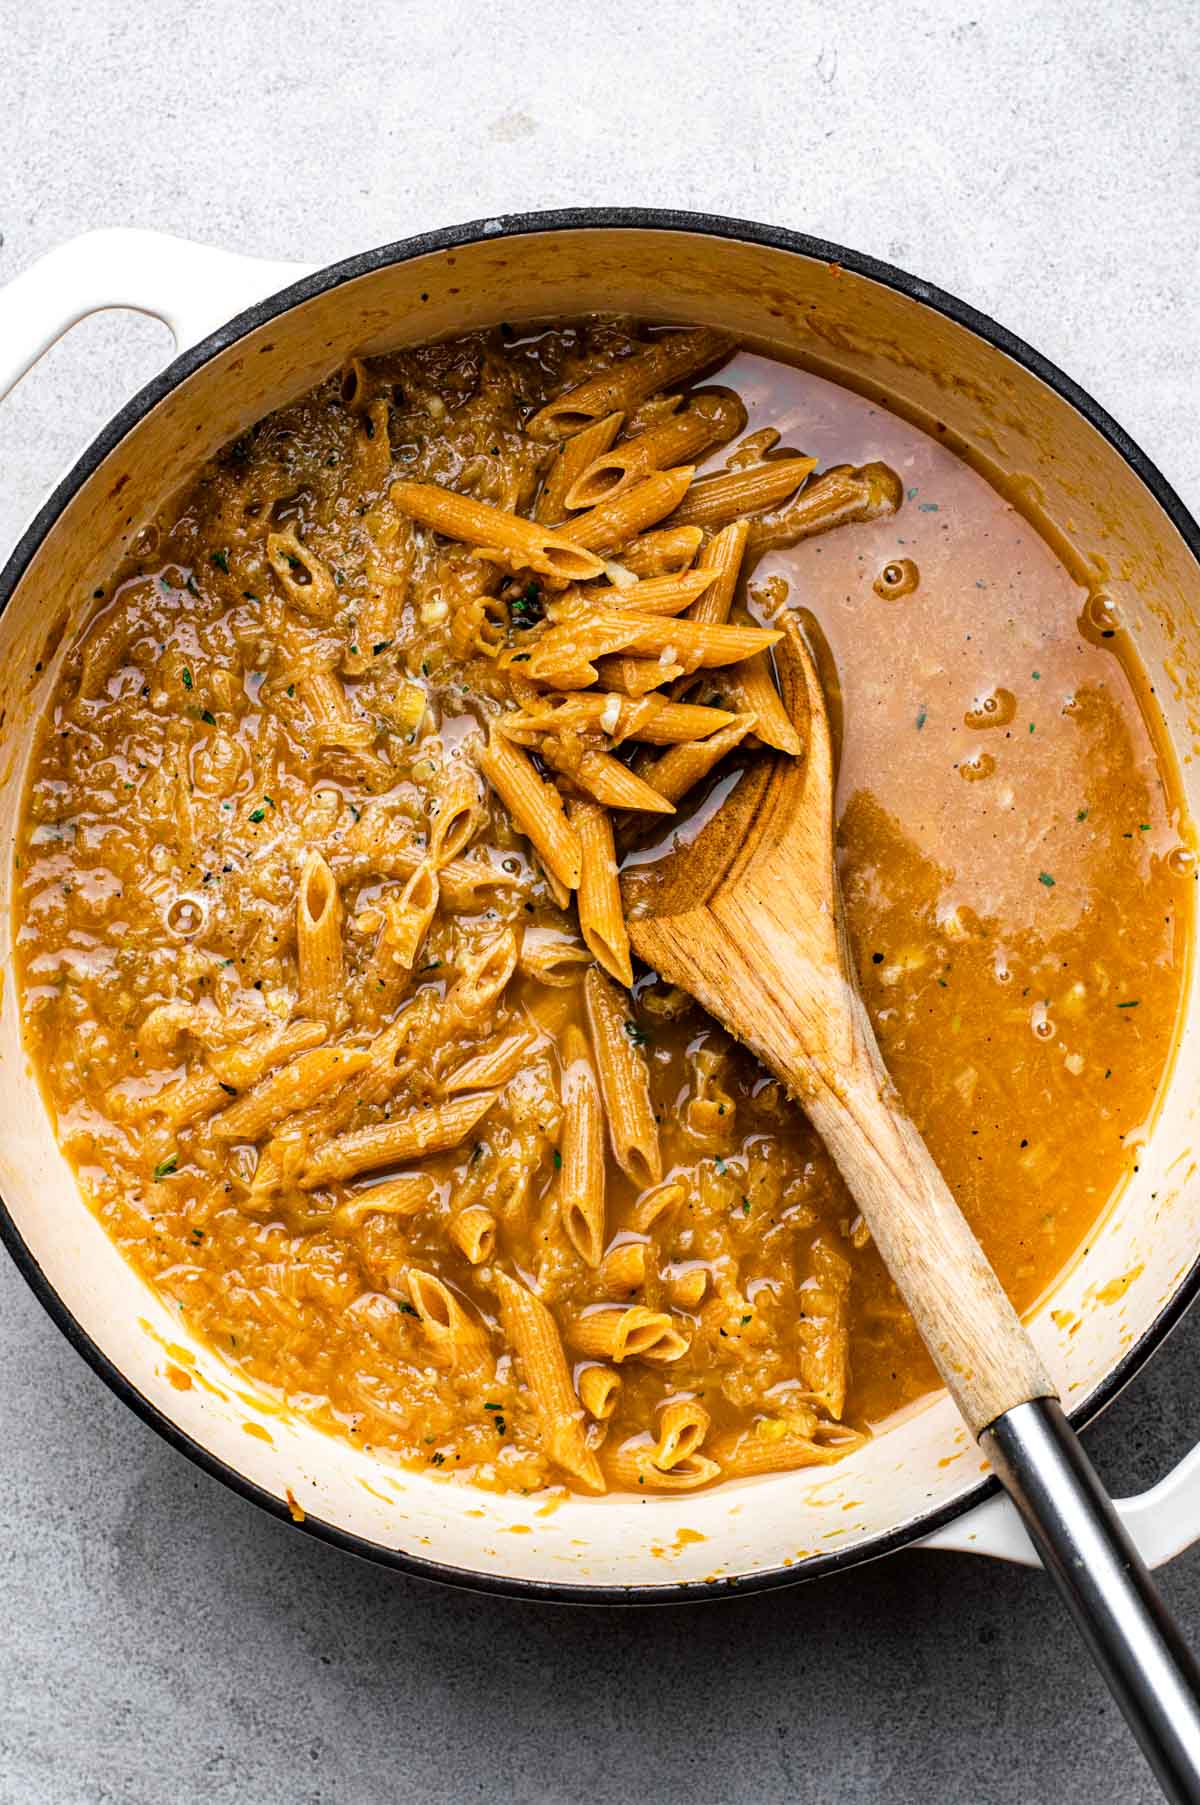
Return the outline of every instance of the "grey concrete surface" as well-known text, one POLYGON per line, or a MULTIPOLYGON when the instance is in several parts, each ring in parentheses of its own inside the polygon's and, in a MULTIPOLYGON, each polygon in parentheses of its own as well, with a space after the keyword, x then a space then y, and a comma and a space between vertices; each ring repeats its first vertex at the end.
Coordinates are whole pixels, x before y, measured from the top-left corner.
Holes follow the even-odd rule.
MULTIPOLYGON (((991 311, 1071 371, 1127 425, 1194 507, 1200 506, 1197 346, 1200 335, 1200 25, 1192 0, 929 0, 839 7, 806 0, 624 4, 235 0, 0 0, 0 283, 63 238, 100 224, 148 225, 251 252, 323 261, 410 231, 496 212, 580 202, 679 205, 786 222, 894 260, 991 311)), ((952 1557, 904 1555, 844 1578, 761 1599, 639 1616, 503 1604, 385 1577, 275 1524, 195 1471, 125 1412, 65 1345, 6 1261, 0 1261, 0 1805, 365 1805, 369 1801, 741 1801, 1136 1805, 1157 1793, 1040 1578, 952 1557)), ((72 454, 167 353, 164 329, 124 314, 84 324, 0 408, 0 553, 72 454)), ((1200 1320, 1189 1323, 1087 1439, 1112 1487, 1138 1490, 1182 1454, 1199 1427, 1200 1320)), ((1163 1576, 1168 1599, 1200 1640, 1200 1557, 1189 1554, 1163 1576)))

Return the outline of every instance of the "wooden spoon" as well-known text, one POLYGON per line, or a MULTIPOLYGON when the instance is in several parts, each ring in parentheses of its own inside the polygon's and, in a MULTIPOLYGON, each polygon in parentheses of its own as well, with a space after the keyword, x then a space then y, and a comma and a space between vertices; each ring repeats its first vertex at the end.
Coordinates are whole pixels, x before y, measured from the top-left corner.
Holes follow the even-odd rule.
POLYGON ((671 983, 689 992, 786 1085, 834 1156, 950 1393, 1013 1499, 1169 1797, 1200 1802, 1200 1674, 1058 1403, 1054 1383, 889 1079, 855 981, 834 858, 834 766, 825 700, 812 658, 793 616, 784 611, 776 657, 782 697, 807 749, 799 759, 764 753, 726 776, 691 822, 673 826, 665 851, 631 855, 620 879, 631 939, 637 954, 671 983))

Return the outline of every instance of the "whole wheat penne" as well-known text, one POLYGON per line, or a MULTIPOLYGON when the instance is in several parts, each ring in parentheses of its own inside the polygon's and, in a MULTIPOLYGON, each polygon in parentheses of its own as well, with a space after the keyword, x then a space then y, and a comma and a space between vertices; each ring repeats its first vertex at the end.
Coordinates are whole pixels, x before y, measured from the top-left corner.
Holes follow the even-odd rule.
POLYGON ((764 744, 791 756, 798 756, 803 750, 803 742, 784 706, 774 683, 768 653, 760 652, 723 672, 721 681, 724 699, 731 700, 739 713, 753 715, 753 732, 764 744))
POLYGON ((882 462, 871 462, 861 467, 837 466, 827 470, 792 501, 752 522, 748 548, 754 552, 793 545, 810 536, 847 524, 870 520, 895 513, 903 503, 903 486, 898 475, 882 462))
POLYGON ((355 716, 341 681, 331 669, 309 670, 297 678, 297 688, 312 717, 313 738, 318 745, 338 746, 368 755, 377 737, 378 730, 374 721, 355 716))
POLYGON ((607 1422, 615 1413, 622 1389, 622 1380, 620 1375, 607 1366, 599 1364, 581 1366, 577 1378, 578 1395, 587 1413, 597 1422, 607 1422))
POLYGON ((339 599, 333 577, 325 563, 305 547, 291 526, 283 532, 272 532, 267 535, 267 560, 287 599, 304 613, 317 621, 329 622, 338 611, 339 599))
POLYGON ((600 605, 616 610, 626 610, 645 614, 676 615, 691 609, 698 599, 714 582, 715 574, 706 567, 676 575, 635 581, 623 589, 587 586, 578 591, 579 599, 593 606, 600 605))
POLYGON ((667 1271, 664 1275, 667 1296, 676 1308, 692 1311, 699 1307, 707 1295, 711 1282, 711 1273, 699 1262, 667 1271))
POLYGON ((287 1025, 274 1026, 261 1032, 239 1046, 210 1051, 207 1057, 209 1066, 226 1086, 241 1093, 274 1067, 324 1041, 328 1031, 325 1024, 299 1019, 287 1025))
POLYGON ((609 1250, 604 1257, 598 1273, 598 1282, 609 1296, 623 1301, 645 1286, 648 1266, 647 1243, 640 1241, 625 1241, 609 1250))
POLYGON ((714 625, 727 622, 736 591, 749 533, 749 522, 739 518, 717 531, 705 549, 699 570, 713 579, 689 610, 689 617, 698 622, 714 625))
POLYGON ((407 1267, 401 1281, 409 1302, 419 1319, 431 1350, 440 1363, 452 1370, 470 1370, 481 1367, 489 1356, 489 1332, 476 1312, 441 1277, 416 1267, 407 1267))
POLYGON ((377 394, 369 402, 361 417, 360 430, 353 441, 354 479, 360 495, 380 494, 386 483, 391 470, 390 417, 391 405, 387 395, 377 394))
POLYGON ((339 1205, 334 1213, 334 1221, 341 1226, 355 1229, 372 1213, 404 1219, 430 1207, 435 1198, 438 1187, 432 1177, 423 1173, 402 1174, 359 1191, 339 1205))
POLYGON ((343 656, 341 669, 351 676, 370 670, 395 639, 411 577, 415 545, 411 522, 397 514, 386 501, 370 511, 363 521, 369 535, 365 563, 366 592, 359 607, 354 639, 343 656))
POLYGON ((732 721, 732 713, 721 708, 670 702, 653 694, 642 698, 622 698, 612 694, 572 692, 564 694, 546 693, 527 711, 502 718, 501 729, 519 744, 535 747, 545 733, 602 731, 616 745, 629 740, 664 746, 704 737, 732 721))
POLYGON ((375 957, 379 978, 385 983, 398 972, 409 972, 415 966, 429 928, 438 909, 440 897, 440 881, 432 859, 422 862, 404 884, 399 896, 384 898, 380 905, 382 924, 375 957))
POLYGON ((627 1002, 605 973, 593 964, 585 980, 584 993, 590 1035, 599 1077, 613 1154, 621 1168, 641 1189, 657 1183, 662 1177, 661 1155, 649 1088, 648 1070, 627 1002))
POLYGON ((482 555, 511 569, 531 570, 547 578, 564 581, 581 581, 600 576, 604 565, 591 551, 522 517, 433 484, 400 481, 390 485, 389 498, 402 513, 444 535, 474 546, 482 555))
POLYGON ((574 799, 569 805, 569 817, 580 841, 582 860, 578 905, 580 929, 591 952, 612 978, 629 990, 633 981, 629 940, 621 904, 612 821, 603 807, 583 799, 574 799))
POLYGON ((479 768, 507 808, 518 831, 530 840, 547 871, 569 890, 577 890, 581 873, 581 856, 577 838, 565 818, 561 796, 539 776, 525 753, 501 734, 493 731, 486 748, 479 754, 479 768))
POLYGON ((621 565, 638 579, 646 579, 682 573, 690 567, 700 549, 704 537, 702 528, 698 527, 665 528, 643 534, 622 550, 621 565))
POLYGON ((529 421, 526 429, 534 439, 559 439, 579 431, 618 408, 627 412, 653 393, 694 376, 727 356, 735 344, 731 337, 710 327, 661 335, 644 350, 588 378, 540 409, 529 421))
POLYGON ((843 1425, 818 1422, 814 1414, 811 1430, 790 1426, 781 1420, 761 1419, 749 1430, 723 1436, 712 1444, 709 1451, 726 1477, 751 1476, 810 1466, 836 1463, 866 1443, 867 1436, 843 1425))
POLYGON ((436 799, 436 810, 430 826, 428 852, 429 859, 438 870, 462 856, 483 826, 484 816, 478 781, 474 772, 461 763, 455 770, 436 799))
POLYGON ((495 1009, 515 970, 519 951, 519 939, 512 928, 506 927, 470 949, 460 960, 458 974, 446 997, 445 1014, 449 1023, 471 1022, 490 1014, 495 1009))
POLYGON ((534 517, 539 523, 554 526, 561 522, 569 512, 565 497, 591 461, 609 448, 620 430, 624 416, 619 410, 587 426, 562 442, 552 455, 534 511, 534 517))
POLYGON ((426 1108, 413 1109, 391 1120, 335 1137, 312 1154, 298 1177, 302 1188, 311 1189, 330 1180, 354 1177, 357 1173, 443 1151, 459 1145, 492 1107, 498 1092, 476 1093, 426 1108))
POLYGON ((212 1124, 210 1131, 216 1140, 256 1142, 288 1116, 310 1105, 326 1092, 350 1079, 370 1062, 367 1050, 320 1046, 308 1052, 274 1073, 249 1093, 233 1102, 212 1124))
POLYGON ((652 471, 693 463, 704 453, 734 437, 746 424, 746 411, 739 398, 729 391, 712 391, 695 394, 685 408, 611 449, 606 447, 590 461, 566 493, 566 506, 571 509, 592 507, 615 499, 652 471))
POLYGON ((594 666, 599 684, 608 691, 634 698, 644 697, 666 684, 674 683, 683 673, 682 663, 623 655, 601 657, 594 666))
POLYGON ((652 1464, 661 1472, 669 1472, 676 1467, 687 1463, 698 1453, 712 1427, 710 1413, 694 1398, 678 1398, 665 1403, 659 1414, 658 1439, 651 1456, 652 1464))
POLYGON ((709 773, 724 756, 738 745, 755 728, 755 718, 752 714, 737 715, 731 724, 703 740, 671 747, 642 772, 646 783, 674 803, 679 801, 693 786, 709 773))
POLYGON ((496 1283, 502 1326, 521 1363, 549 1457, 591 1492, 604 1492, 605 1482, 595 1454, 587 1444, 584 1411, 574 1391, 556 1322, 544 1304, 526 1287, 504 1273, 496 1273, 496 1283))
POLYGON ((631 1216, 631 1226, 636 1232, 646 1234, 669 1225, 687 1198, 687 1184, 682 1178, 668 1178, 645 1191, 638 1199, 631 1216))
POLYGON ((626 418, 624 430, 627 438, 635 437, 654 426, 660 425, 683 406, 684 396, 681 392, 667 394, 655 394, 648 397, 635 408, 626 418))
POLYGON ((635 1442, 628 1442, 606 1455, 606 1468, 615 1486, 635 1492, 655 1491, 680 1493, 692 1491, 721 1477, 722 1469, 717 1461, 703 1454, 696 1454, 666 1470, 655 1465, 652 1457, 655 1445, 647 1439, 635 1442))
POLYGON ((448 1238, 463 1254, 471 1265, 482 1265, 494 1257, 496 1241, 496 1220, 491 1211, 482 1206, 472 1205, 452 1217, 447 1227, 448 1238))
POLYGON ((604 1135, 600 1095, 587 1044, 580 1030, 569 1024, 560 1041, 562 1068, 562 1119, 558 1197, 560 1221, 568 1239, 587 1265, 597 1267, 603 1254, 605 1213, 604 1135))
POLYGON ((586 1356, 620 1364, 631 1358, 654 1364, 670 1364, 687 1352, 689 1341, 678 1329, 669 1314, 640 1305, 604 1305, 589 1306, 571 1322, 568 1333, 570 1345, 586 1356))
POLYGON ((558 988, 576 983, 591 963, 593 955, 586 945, 565 931, 545 925, 536 925, 525 930, 518 960, 519 970, 543 984, 558 988))
POLYGON ((518 1032, 508 1035, 493 1046, 469 1059, 455 1069, 440 1085, 444 1095, 453 1095, 464 1091, 500 1087, 511 1079, 527 1059, 533 1046, 532 1034, 518 1032))
POLYGON ((689 491, 695 467, 685 466, 652 473, 612 499, 571 518, 560 530, 560 536, 592 553, 612 553, 678 509, 689 491))
POLYGON ((586 621, 574 621, 547 629, 535 646, 527 666, 530 677, 558 688, 587 688, 596 678, 595 660, 619 651, 658 656, 663 664, 694 662, 694 669, 734 663, 777 642, 783 636, 779 631, 695 622, 685 617, 678 619, 597 609, 586 621))
POLYGON ((332 1022, 341 1005, 344 976, 342 932, 342 906, 337 882, 323 855, 315 849, 309 853, 302 866, 297 894, 296 921, 300 1002, 306 1016, 325 1022, 332 1022))
POLYGON ((712 531, 741 516, 769 508, 795 493, 816 466, 816 458, 793 457, 772 459, 747 469, 707 478, 693 485, 671 518, 671 526, 696 525, 712 531))
POLYGON ((673 805, 612 754, 583 747, 575 735, 564 738, 546 736, 541 745, 540 754, 545 762, 569 777, 589 795, 610 808, 640 810, 657 814, 673 812, 673 805))

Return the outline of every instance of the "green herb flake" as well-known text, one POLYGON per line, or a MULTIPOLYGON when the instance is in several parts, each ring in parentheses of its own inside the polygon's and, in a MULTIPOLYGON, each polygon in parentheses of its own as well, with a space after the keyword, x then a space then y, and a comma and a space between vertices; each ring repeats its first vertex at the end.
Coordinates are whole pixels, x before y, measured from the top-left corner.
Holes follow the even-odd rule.
POLYGON ((1081 822, 1087 819, 1089 815, 1089 810, 1085 808, 1084 809, 1078 810, 1076 816, 1076 821, 1081 822))
POLYGON ((182 672, 182 680, 185 688, 190 691, 193 687, 193 678, 190 669, 185 667, 182 672))
POLYGON ((742 1199, 742 1207, 744 1215, 749 1215, 751 1208, 751 1203, 749 1197, 743 1194, 742 1199))
POLYGON ((154 1180, 159 1181, 175 1174, 177 1169, 178 1153, 174 1152, 155 1167, 153 1173, 154 1180))
MULTIPOLYGON (((223 1092, 232 1097, 236 1097, 238 1093, 235 1087, 225 1083, 224 1081, 218 1081, 223 1092)), ((232 962, 224 961, 225 965, 232 962)))
POLYGON ((408 1302, 404 1300, 398 1300, 398 1308, 401 1313, 415 1317, 419 1314, 414 1307, 408 1302))
POLYGON ((719 1175, 724 1175, 727 1169, 725 1162, 722 1158, 717 1157, 715 1161, 716 1169, 719 1175))
POLYGON ((740 1319, 741 1326, 744 1326, 752 1320, 752 1313, 742 1315, 740 1319))
POLYGON ((500 1402, 486 1401, 483 1406, 485 1410, 497 1412, 503 1410, 503 1406, 500 1402))
POLYGON ((1031 722, 1029 725, 1028 730, 1031 735, 1035 733, 1035 724, 1031 722))
POLYGON ((556 1171, 561 1170, 562 1164, 562 1159, 561 1152, 556 1149, 553 1155, 553 1163, 556 1171))
POLYGON ((1143 832, 1147 832, 1151 831, 1151 824, 1142 823, 1144 824, 1139 824, 1139 831, 1143 832))
POLYGON ((1116 1007, 1122 1010, 1131 1009, 1140 1006, 1140 999, 1118 1003, 1116 1007))
POLYGON ((224 550, 219 550, 210 554, 210 562, 223 573, 228 574, 229 570, 228 553, 224 550))
POLYGON ((392 643, 391 639, 386 639, 375 643, 372 648, 373 656, 379 657, 392 643))
POLYGON ((196 583, 194 575, 189 574, 185 583, 185 587, 190 594, 194 597, 199 597, 200 593, 199 589, 196 583))
POLYGON ((262 822, 265 817, 266 810, 264 806, 259 806, 250 812, 249 819, 251 822, 257 824, 262 822))
POLYGON ((634 1021, 626 1019, 623 1025, 626 1033, 633 1044, 638 1046, 646 1044, 648 1036, 634 1021))
POLYGON ((928 718, 927 709, 922 705, 916 717, 915 726, 918 731, 922 730, 928 718))
POLYGON ((357 655, 359 649, 356 643, 352 643, 349 648, 350 653, 353 655, 357 655))
POLYGON ((1054 887, 1056 881, 1052 875, 1044 871, 1039 874, 1039 882, 1044 886, 1048 888, 1054 887))
POLYGON ((211 710, 205 709, 201 713, 200 717, 203 722, 210 725, 216 725, 216 719, 211 710))

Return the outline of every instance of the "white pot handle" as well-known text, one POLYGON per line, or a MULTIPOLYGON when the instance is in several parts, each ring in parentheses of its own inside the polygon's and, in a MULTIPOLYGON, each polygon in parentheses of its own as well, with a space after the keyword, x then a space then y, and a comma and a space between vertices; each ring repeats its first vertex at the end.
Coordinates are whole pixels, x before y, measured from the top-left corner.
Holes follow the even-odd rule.
MULTIPOLYGON (((1116 1510, 1149 1568, 1160 1567, 1200 1539, 1200 1446, 1194 1447, 1154 1488, 1133 1497, 1114 1501, 1116 1510)), ((981 1554, 1028 1566, 1041 1564, 1008 1497, 992 1498, 915 1545, 923 1549, 981 1554)))
POLYGON ((119 228, 93 231, 55 248, 0 290, 0 399, 65 331, 89 314, 108 308, 127 308, 159 318, 170 328, 178 353, 199 341, 230 317, 310 272, 313 266, 245 257, 155 232, 119 228))

